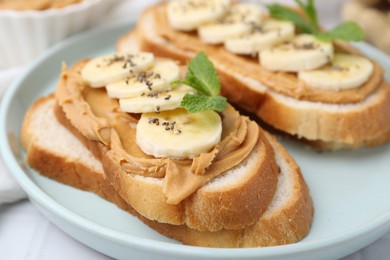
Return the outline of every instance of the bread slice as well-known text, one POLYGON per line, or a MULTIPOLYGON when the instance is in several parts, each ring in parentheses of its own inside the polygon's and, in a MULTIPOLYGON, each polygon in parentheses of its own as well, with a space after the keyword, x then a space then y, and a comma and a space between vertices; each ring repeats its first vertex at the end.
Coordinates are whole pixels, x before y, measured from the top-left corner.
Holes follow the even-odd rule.
MULTIPOLYGON (((376 73, 370 81, 371 88, 369 92, 350 92, 342 97, 352 97, 347 103, 334 103, 339 97, 334 92, 331 97, 329 94, 318 95, 320 101, 314 101, 298 99, 266 86, 250 74, 246 74, 236 68, 248 66, 249 62, 245 62, 244 58, 235 64, 220 58, 224 54, 232 56, 221 47, 209 47, 204 44, 190 42, 191 37, 188 37, 187 47, 177 45, 159 33, 156 28, 156 16, 161 15, 164 5, 157 5, 144 12, 139 20, 135 29, 117 41, 117 51, 126 51, 134 48, 146 51, 153 51, 156 55, 176 59, 185 62, 197 54, 195 50, 204 48, 218 70, 222 84, 222 95, 226 96, 231 102, 252 113, 256 114, 261 120, 277 129, 300 138, 308 140, 310 144, 323 148, 331 149, 348 148, 358 148, 364 146, 374 146, 390 141, 390 113, 388 113, 390 105, 390 96, 389 85, 383 78, 379 65, 374 62, 376 73)), ((338 44, 339 48, 344 49, 354 53, 358 52, 351 46, 344 44, 338 44)), ((291 77, 285 74, 285 83, 279 89, 290 84, 291 77)), ((264 72, 259 70, 259 75, 264 72)))
MULTIPOLYGON (((121 140, 117 129, 107 120, 94 114, 89 104, 84 99, 83 95, 74 95, 74 93, 97 93, 108 102, 113 102, 115 107, 110 118, 126 118, 129 114, 122 112, 116 104, 116 100, 109 98, 103 90, 95 90, 82 83, 80 72, 86 61, 82 61, 72 66, 69 70, 64 70, 56 91, 56 97, 60 107, 57 111, 58 118, 65 125, 86 144, 103 163, 106 170, 107 178, 123 198, 142 215, 148 218, 159 222, 178 225, 185 224, 191 228, 203 231, 215 231, 223 229, 241 229, 254 223, 264 213, 271 201, 276 190, 278 170, 275 161, 274 153, 264 132, 254 122, 250 123, 259 133, 256 141, 247 158, 231 169, 221 173, 222 178, 218 178, 224 184, 206 187, 202 184, 177 204, 168 203, 162 184, 165 180, 164 176, 147 178, 138 174, 134 174, 134 170, 128 170, 122 165, 126 158, 122 154, 127 155, 127 151, 121 152, 119 146, 115 146, 110 140, 121 140), (102 142, 96 134, 95 125, 86 121, 92 117, 97 122, 104 122, 103 128, 107 134, 102 142), (74 114, 81 114, 77 118, 74 114)), ((187 175, 187 179, 192 180, 199 177, 191 173, 187 175)), ((128 147, 136 146, 135 140, 127 142, 128 147)), ((124 123, 129 133, 133 128, 124 123)), ((147 155, 141 154, 140 158, 147 155)))
MULTIPOLYGON (((269 140, 275 152, 277 164, 280 169, 279 180, 274 198, 266 211, 254 224, 243 229, 235 230, 221 230, 216 232, 200 231, 189 228, 185 225, 172 225, 150 220, 142 216, 123 200, 119 194, 108 181, 101 164, 76 136, 58 121, 54 111, 57 100, 51 95, 40 99, 28 110, 23 123, 21 136, 23 145, 27 152, 27 160, 30 166, 35 169, 43 175, 76 188, 93 192, 114 203, 119 207, 134 215, 147 225, 160 233, 189 245, 213 247, 254 247, 280 245, 297 242, 309 233, 314 211, 310 195, 299 168, 295 162, 275 139, 267 134, 269 140)), ((211 187, 218 184, 210 183, 211 187)))

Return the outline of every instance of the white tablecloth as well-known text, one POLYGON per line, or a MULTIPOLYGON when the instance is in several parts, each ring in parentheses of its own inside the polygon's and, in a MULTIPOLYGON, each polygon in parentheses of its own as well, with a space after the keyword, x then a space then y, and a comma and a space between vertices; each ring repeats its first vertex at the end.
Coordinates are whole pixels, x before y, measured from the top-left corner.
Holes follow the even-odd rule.
MULTIPOLYGON (((107 259, 109 258, 80 243, 63 232, 50 222, 42 215, 38 211, 28 200, 24 199, 25 195, 15 182, 5 168, 3 163, 0 159, 0 259, 107 259), (17 202, 7 203, 15 200, 19 200, 17 202)), ((390 233, 367 247, 345 258, 349 260, 389 259, 390 253, 390 233)), ((130 0, 122 3, 102 21, 102 23, 113 22, 138 14, 144 8, 149 4, 155 2, 155 0, 130 0)), ((317 1, 317 5, 319 6, 321 22, 328 27, 332 26, 340 20, 339 16, 339 12, 342 1, 334 0, 317 1)), ((0 71, 0 96, 11 81, 23 72, 24 67, 0 71)), ((282 2, 292 2, 290 1, 279 1, 282 2)))

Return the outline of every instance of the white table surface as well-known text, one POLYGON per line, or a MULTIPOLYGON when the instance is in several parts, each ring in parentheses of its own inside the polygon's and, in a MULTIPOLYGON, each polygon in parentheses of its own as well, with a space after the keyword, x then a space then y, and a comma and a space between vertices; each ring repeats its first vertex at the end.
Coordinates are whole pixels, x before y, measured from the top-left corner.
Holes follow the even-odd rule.
MULTIPOLYGON (((110 258, 80 243, 63 232, 45 218, 26 198, 17 202, 0 205, 0 259, 55 259, 59 260, 64 259, 108 259, 110 258)), ((349 260, 390 259, 390 232, 377 241, 363 249, 345 258, 349 260)), ((116 21, 120 20, 126 16, 138 14, 143 8, 156 0, 126 0, 101 22, 116 21)), ((320 11, 320 17, 321 21, 327 28, 337 23, 340 19, 339 11, 343 1, 333 0, 318 0, 317 5, 320 11)), ((22 73, 24 68, 15 68, 4 71, 0 71, 0 95, 13 79, 22 73)), ((4 177, 7 172, 2 161, 0 159, 0 183, 7 181, 4 177)), ((20 196, 20 191, 12 187, 12 189, 16 196, 20 196)), ((290 1, 278 1, 281 2, 292 2, 290 1)))

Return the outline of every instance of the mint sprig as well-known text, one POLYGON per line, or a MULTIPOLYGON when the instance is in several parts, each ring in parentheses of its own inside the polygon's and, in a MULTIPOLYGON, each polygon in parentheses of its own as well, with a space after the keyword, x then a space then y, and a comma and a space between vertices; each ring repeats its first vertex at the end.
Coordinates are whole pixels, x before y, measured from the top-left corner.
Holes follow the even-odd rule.
POLYGON ((214 110, 220 112, 224 111, 226 107, 227 103, 226 98, 221 96, 210 96, 195 94, 196 95, 190 94, 186 94, 183 99, 180 106, 186 109, 190 112, 192 113, 199 112, 206 110, 214 110))
POLYGON ((308 17, 310 21, 317 30, 319 28, 319 24, 317 12, 315 7, 314 0, 308 0, 307 4, 304 4, 301 0, 297 0, 295 1, 299 6, 305 13, 308 17))
POLYGON ((220 79, 216 70, 213 64, 204 52, 199 52, 187 65, 188 71, 184 80, 173 81, 171 84, 184 84, 192 87, 199 92, 196 94, 186 94, 181 102, 181 107, 184 108, 191 113, 199 112, 207 110, 214 110, 218 112, 224 111, 227 105, 227 101, 225 97, 219 96, 221 87, 220 79))
POLYGON ((321 40, 326 41, 332 41, 333 39, 337 39, 347 41, 362 41, 364 38, 364 33, 362 29, 354 22, 344 22, 332 29, 333 30, 323 32, 316 34, 316 37, 321 40))
POLYGON ((266 5, 271 16, 277 19, 289 21, 295 24, 302 32, 302 33, 306 33, 313 34, 317 32, 317 30, 316 26, 311 23, 310 23, 297 13, 291 9, 281 5, 277 4, 266 5))
POLYGON ((317 11, 315 7, 314 0, 308 0, 306 4, 300 0, 294 0, 307 17, 309 19, 305 19, 297 13, 291 9, 282 5, 276 4, 267 5, 268 10, 271 16, 277 19, 289 21, 293 23, 304 33, 308 33, 313 35, 317 38, 324 41, 340 40, 349 41, 360 41, 364 40, 364 33, 362 29, 354 22, 344 22, 340 24, 334 28, 328 31, 321 31, 319 24, 318 18, 317 11))

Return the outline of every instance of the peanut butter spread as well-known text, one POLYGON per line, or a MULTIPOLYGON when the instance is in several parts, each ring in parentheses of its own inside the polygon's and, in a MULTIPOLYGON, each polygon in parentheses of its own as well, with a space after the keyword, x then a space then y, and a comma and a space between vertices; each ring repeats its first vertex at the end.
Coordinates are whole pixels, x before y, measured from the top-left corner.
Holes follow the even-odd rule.
POLYGON ((265 137, 261 133, 257 124, 242 116, 230 106, 221 114, 222 120, 222 139, 211 151, 202 154, 192 159, 186 159, 180 160, 168 158, 156 158, 146 154, 138 147, 135 140, 136 132, 137 115, 132 115, 121 111, 117 100, 108 97, 104 88, 97 89, 89 87, 81 77, 80 72, 87 60, 75 64, 69 71, 64 66, 60 82, 57 87, 56 96, 58 102, 71 124, 75 127, 85 136, 91 140, 102 142, 110 147, 110 151, 114 153, 114 158, 124 171, 130 174, 136 174, 148 177, 163 178, 163 191, 167 198, 167 203, 178 204, 210 180, 239 164, 248 156, 259 142, 264 142, 265 137))
POLYGON ((0 0, 0 10, 15 10, 19 11, 32 10, 38 10, 57 9, 66 7, 70 5, 82 2, 82 0, 0 0))
MULTIPOLYGON (((255 79, 263 85, 271 89, 284 95, 292 97, 296 99, 310 101, 341 104, 359 102, 365 99, 371 93, 376 90, 383 76, 383 71, 378 63, 372 60, 371 61, 374 65, 374 70, 369 80, 359 87, 355 88, 336 91, 330 90, 324 90, 313 88, 305 84, 303 81, 299 80, 296 73, 278 72, 268 71, 260 66, 257 58, 246 56, 236 55, 226 50, 220 45, 209 45, 202 42, 196 33, 181 32, 171 27, 168 21, 166 11, 166 4, 162 4, 154 8, 148 10, 155 17, 154 22, 154 27, 157 34, 162 38, 181 49, 195 53, 205 51, 210 59, 212 59, 217 69, 221 63, 232 72, 255 79)), ((347 44, 336 44, 336 49, 341 52, 348 53, 356 53, 356 49, 347 44)), ((161 56, 165 53, 157 53, 161 56)))

